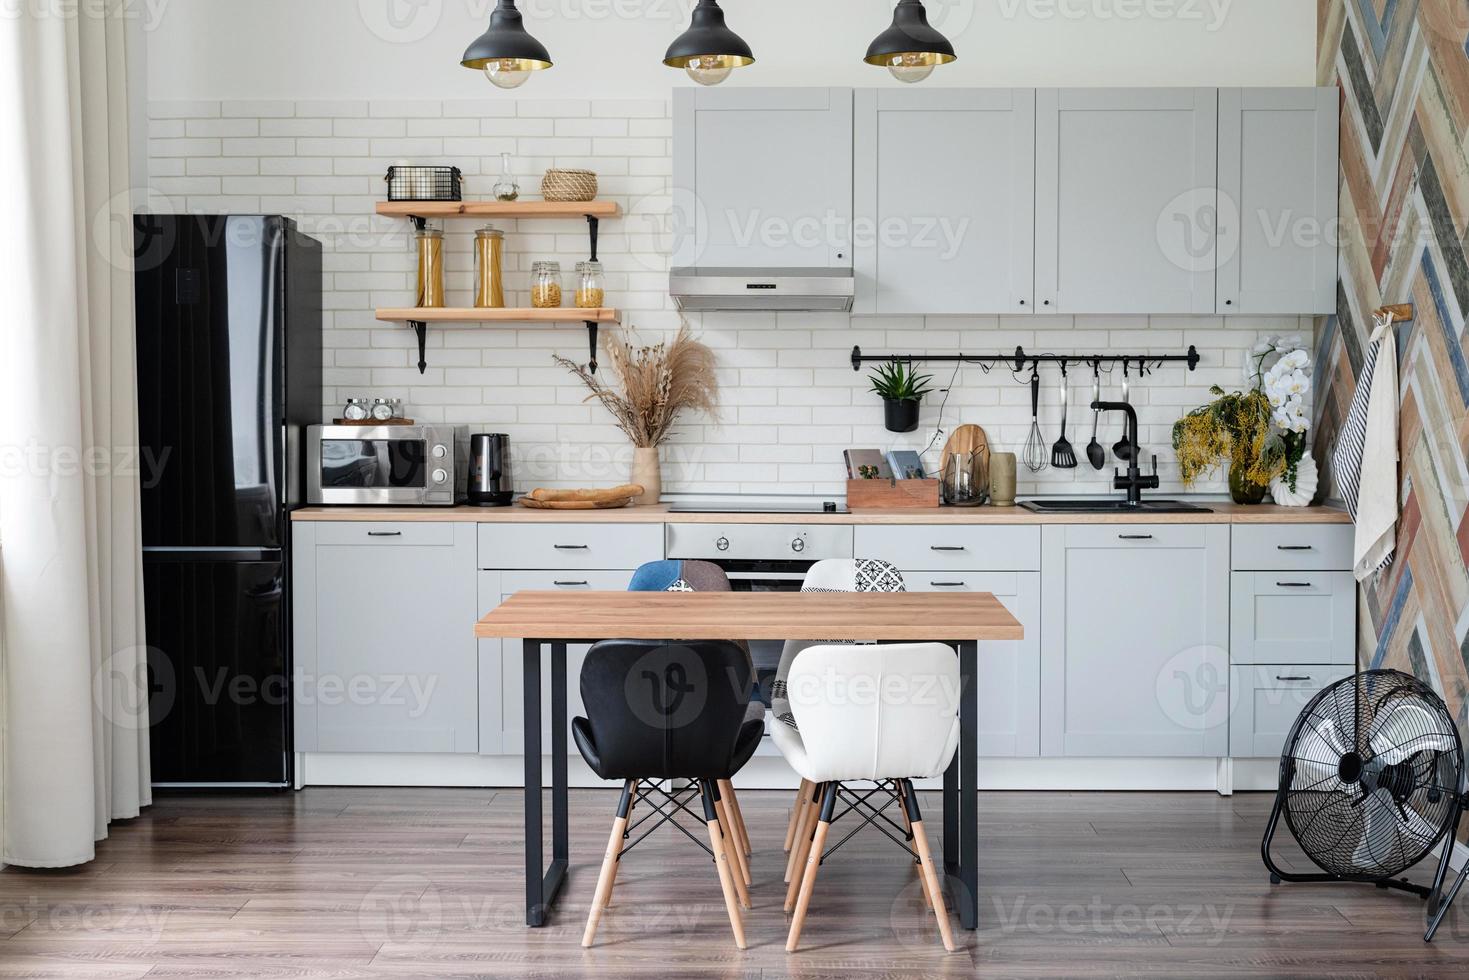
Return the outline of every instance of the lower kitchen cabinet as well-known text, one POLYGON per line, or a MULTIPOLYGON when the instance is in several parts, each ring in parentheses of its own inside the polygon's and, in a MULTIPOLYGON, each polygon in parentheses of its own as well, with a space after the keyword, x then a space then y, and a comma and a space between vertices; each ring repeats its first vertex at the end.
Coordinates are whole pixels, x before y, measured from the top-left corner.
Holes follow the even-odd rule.
POLYGON ((1231 663, 1238 664, 1306 663, 1315 664, 1351 664, 1355 662, 1356 582, 1351 571, 1307 571, 1233 572, 1231 590, 1231 663))
POLYGON ((1239 665, 1231 667, 1230 755, 1239 758, 1278 757, 1291 727, 1308 701, 1323 688, 1352 674, 1355 667, 1348 665, 1293 664, 1289 665, 1239 665))
POLYGON ((979 753, 983 757, 1036 757, 1040 751, 1040 646, 1039 633, 1041 598, 1040 574, 1036 572, 993 572, 903 571, 909 592, 991 592, 1025 628, 1026 638, 1020 641, 983 643, 979 648, 978 695, 979 753))
POLYGON ((1046 525, 1042 531, 1041 750, 1047 756, 1100 757, 1207 757, 1228 755, 1230 527, 1223 525, 1155 524, 1046 525))
POLYGON ((475 526, 469 523, 299 522, 294 527, 294 621, 295 749, 302 752, 415 753, 473 753, 478 749, 477 665, 472 627, 476 617, 474 575, 476 560, 475 526))

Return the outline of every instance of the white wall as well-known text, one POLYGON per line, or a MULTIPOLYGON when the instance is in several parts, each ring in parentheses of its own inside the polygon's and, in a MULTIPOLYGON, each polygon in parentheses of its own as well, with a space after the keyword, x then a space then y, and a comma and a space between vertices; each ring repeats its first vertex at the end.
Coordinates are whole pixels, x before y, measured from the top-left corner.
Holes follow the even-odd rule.
MULTIPOLYGON (((150 34, 149 91, 150 99, 483 98, 493 91, 483 76, 457 65, 463 50, 485 27, 495 0, 127 0, 150 34)), ((1134 85, 1314 85, 1316 0, 929 0, 930 19, 954 41, 961 58, 932 79, 942 85, 1051 86, 1134 85)), ((693 0, 521 0, 528 27, 549 49, 557 65, 521 90, 529 98, 666 98, 670 85, 688 84, 681 73, 661 66, 662 51, 686 25, 693 0)), ((859 61, 869 41, 889 23, 892 0, 725 0, 728 24, 751 44, 758 61, 726 85, 869 85, 882 83, 886 74, 859 61)))

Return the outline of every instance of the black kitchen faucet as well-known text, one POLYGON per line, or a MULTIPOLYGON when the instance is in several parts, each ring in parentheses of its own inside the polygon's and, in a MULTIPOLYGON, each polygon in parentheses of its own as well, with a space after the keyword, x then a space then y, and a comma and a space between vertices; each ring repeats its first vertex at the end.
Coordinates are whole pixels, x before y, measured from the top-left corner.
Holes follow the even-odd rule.
POLYGON ((1114 469, 1114 488, 1126 490, 1128 507, 1140 506, 1142 489, 1159 489, 1160 483, 1157 471, 1157 455, 1152 454, 1152 474, 1145 477, 1137 464, 1141 446, 1138 440, 1138 420, 1135 408, 1127 402, 1113 402, 1096 400, 1091 403, 1093 411, 1120 411, 1126 414, 1127 440, 1130 447, 1127 472, 1125 476, 1114 469))

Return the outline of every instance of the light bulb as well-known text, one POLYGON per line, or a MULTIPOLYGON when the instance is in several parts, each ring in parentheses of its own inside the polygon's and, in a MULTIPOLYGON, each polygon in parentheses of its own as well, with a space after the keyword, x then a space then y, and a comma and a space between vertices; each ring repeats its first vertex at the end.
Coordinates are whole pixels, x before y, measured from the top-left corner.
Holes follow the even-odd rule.
POLYGON ((918 83, 929 77, 939 62, 935 55, 925 52, 907 52, 892 55, 888 60, 886 66, 894 78, 903 83, 918 83))
POLYGON ((483 70, 490 82, 500 89, 515 89, 524 84, 532 74, 531 63, 521 59, 506 58, 493 60, 485 64, 483 70))
POLYGON ((719 55, 705 55, 690 58, 685 66, 686 71, 690 78, 697 83, 706 86, 717 85, 727 79, 738 62, 731 57, 719 55))

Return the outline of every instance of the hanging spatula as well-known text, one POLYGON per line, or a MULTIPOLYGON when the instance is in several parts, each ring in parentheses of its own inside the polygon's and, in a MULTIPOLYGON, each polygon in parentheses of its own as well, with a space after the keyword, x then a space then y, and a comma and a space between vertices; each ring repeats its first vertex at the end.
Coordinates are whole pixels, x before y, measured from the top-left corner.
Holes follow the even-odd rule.
POLYGON ((1056 468, 1070 469, 1077 467, 1077 461, 1073 448, 1066 436, 1069 396, 1067 375, 1064 361, 1062 362, 1061 383, 1060 390, 1063 413, 1060 436, 1052 448, 1051 465, 1056 468))

